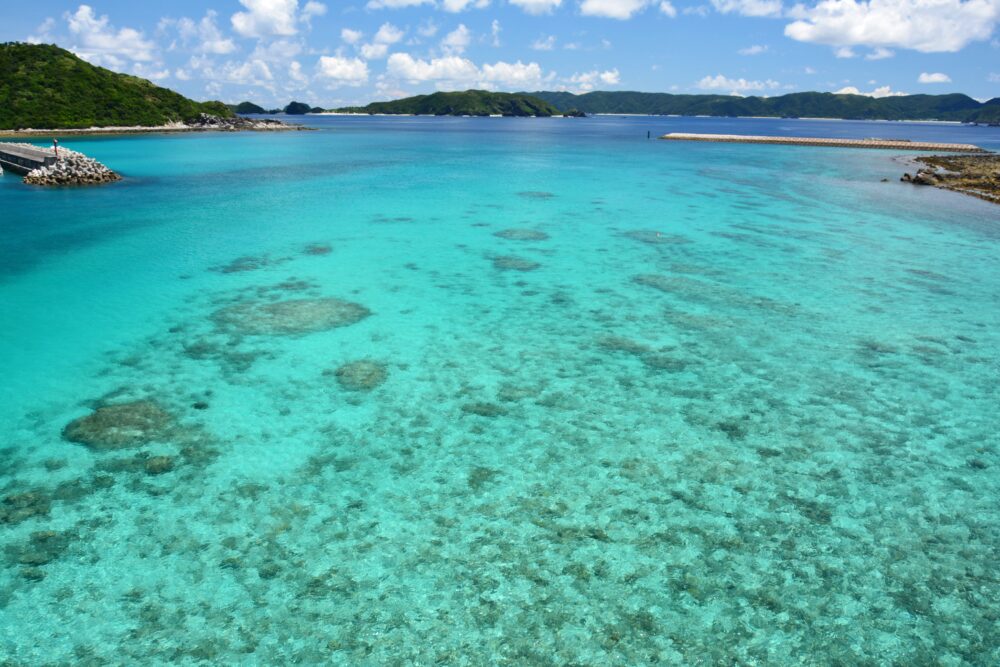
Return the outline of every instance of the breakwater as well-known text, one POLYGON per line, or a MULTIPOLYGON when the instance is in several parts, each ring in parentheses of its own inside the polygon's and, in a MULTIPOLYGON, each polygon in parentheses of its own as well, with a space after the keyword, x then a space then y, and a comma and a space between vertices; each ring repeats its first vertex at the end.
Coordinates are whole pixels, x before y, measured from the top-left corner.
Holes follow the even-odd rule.
POLYGON ((30 144, 0 143, 0 158, 3 166, 24 174, 23 182, 30 185, 54 186, 61 185, 86 185, 107 183, 121 180, 121 176, 103 164, 79 152, 60 147, 57 157, 53 149, 40 147, 30 144))
POLYGON ((926 142, 892 139, 880 139, 876 138, 862 139, 741 135, 718 134, 670 133, 660 136, 662 140, 765 144, 878 149, 981 153, 986 152, 981 148, 971 144, 926 142))
POLYGON ((51 152, 47 152, 30 145, 20 144, 0 144, 0 167, 19 173, 26 174, 35 169, 47 166, 55 162, 56 158, 51 152))

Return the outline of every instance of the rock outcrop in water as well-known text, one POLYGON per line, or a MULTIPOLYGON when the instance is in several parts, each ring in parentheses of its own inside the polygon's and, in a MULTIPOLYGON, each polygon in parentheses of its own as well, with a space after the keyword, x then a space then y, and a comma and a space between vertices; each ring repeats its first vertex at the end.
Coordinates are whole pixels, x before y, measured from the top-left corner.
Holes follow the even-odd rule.
POLYGON ((1000 155, 994 154, 985 155, 954 155, 921 157, 916 160, 928 166, 920 168, 914 175, 905 173, 900 180, 917 185, 928 185, 964 193, 995 203, 1000 203, 1000 155))
POLYGON ((196 117, 185 122, 186 126, 192 129, 223 131, 282 131, 307 129, 302 126, 286 123, 273 119, 251 119, 240 116, 226 117, 202 113, 196 117))
MULTIPOLYGON (((24 177, 23 182, 30 185, 54 186, 63 185, 86 185, 110 183, 121 180, 121 176, 96 160, 88 157, 81 153, 67 149, 60 148, 58 161, 51 165, 32 170, 24 177)), ((37 146, 29 144, 22 145, 35 150, 44 150, 50 154, 54 153, 48 149, 41 149, 37 146)))

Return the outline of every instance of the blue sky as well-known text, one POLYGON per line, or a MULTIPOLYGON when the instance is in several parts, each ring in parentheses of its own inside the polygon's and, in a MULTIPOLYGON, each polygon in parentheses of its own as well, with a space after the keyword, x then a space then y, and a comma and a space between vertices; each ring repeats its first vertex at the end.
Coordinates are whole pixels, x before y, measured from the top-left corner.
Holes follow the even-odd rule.
POLYGON ((270 107, 294 99, 328 107, 427 92, 475 87, 499 90, 634 90, 688 93, 708 92, 771 96, 801 90, 846 91, 874 94, 962 92, 983 100, 1000 95, 1000 0, 809 0, 803 3, 764 0, 174 0, 170 2, 95 0, 88 4, 63 0, 5 1, 0 13, 0 40, 57 43, 96 64, 145 77, 197 99, 251 100, 270 107))

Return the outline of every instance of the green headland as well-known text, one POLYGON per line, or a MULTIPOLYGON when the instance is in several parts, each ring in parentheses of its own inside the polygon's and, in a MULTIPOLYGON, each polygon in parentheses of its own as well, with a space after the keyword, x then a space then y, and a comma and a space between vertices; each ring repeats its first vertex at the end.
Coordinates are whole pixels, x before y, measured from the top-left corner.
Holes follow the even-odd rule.
POLYGON ((132 126, 154 127, 198 117, 202 113, 228 118, 234 113, 222 102, 197 102, 138 77, 114 72, 88 63, 70 52, 54 45, 3 43, 0 47, 0 130, 132 126))

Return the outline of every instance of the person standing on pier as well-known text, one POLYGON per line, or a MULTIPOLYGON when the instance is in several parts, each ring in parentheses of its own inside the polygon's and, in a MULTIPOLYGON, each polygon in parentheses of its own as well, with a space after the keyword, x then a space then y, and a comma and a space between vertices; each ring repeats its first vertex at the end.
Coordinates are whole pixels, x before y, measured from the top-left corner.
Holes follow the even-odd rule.
POLYGON ((54 138, 53 141, 53 145, 55 156, 57 160, 59 159, 58 148, 58 139, 54 138))

